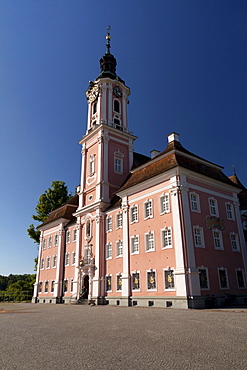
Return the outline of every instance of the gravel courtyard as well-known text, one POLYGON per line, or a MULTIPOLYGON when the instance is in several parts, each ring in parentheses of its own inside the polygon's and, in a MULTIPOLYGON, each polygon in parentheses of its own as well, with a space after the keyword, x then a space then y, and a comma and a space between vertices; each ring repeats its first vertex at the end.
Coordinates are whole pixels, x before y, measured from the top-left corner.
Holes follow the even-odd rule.
POLYGON ((0 369, 6 370, 39 369, 168 369, 247 369, 247 309, 211 310, 184 310, 130 307, 63 305, 16 303, 0 303, 0 369))

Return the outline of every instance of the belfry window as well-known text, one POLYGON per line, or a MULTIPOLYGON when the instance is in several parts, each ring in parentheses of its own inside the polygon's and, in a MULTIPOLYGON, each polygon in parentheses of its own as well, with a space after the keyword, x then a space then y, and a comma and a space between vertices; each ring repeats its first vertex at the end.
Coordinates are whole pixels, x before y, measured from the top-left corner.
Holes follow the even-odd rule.
POLYGON ((120 105, 119 101, 115 99, 114 102, 114 111, 118 113, 120 113, 120 105))

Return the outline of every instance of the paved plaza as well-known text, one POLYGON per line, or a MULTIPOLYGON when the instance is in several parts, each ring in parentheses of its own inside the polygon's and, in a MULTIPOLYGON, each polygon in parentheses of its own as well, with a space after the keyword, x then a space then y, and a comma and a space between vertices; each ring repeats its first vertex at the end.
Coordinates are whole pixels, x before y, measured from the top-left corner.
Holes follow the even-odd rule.
POLYGON ((247 369, 247 310, 239 308, 226 310, 184 310, 130 307, 63 305, 19 303, 0 303, 0 370, 49 369, 187 369, 247 369))

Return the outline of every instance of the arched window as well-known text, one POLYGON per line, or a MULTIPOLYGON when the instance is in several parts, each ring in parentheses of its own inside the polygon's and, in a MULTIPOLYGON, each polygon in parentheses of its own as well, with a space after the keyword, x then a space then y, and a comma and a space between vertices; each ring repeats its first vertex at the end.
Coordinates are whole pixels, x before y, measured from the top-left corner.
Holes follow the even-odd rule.
POLYGON ((120 113, 120 105, 119 101, 115 99, 114 102, 114 111, 118 113, 120 113))
POLYGON ((93 112, 92 110, 93 116, 97 111, 97 103, 96 101, 93 105, 93 112))

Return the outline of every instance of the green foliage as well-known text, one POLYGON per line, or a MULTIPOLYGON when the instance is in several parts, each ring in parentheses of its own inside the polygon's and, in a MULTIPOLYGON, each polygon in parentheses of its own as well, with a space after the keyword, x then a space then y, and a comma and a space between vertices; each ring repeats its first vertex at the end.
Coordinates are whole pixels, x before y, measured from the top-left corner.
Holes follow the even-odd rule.
POLYGON ((31 274, 15 275, 11 274, 8 276, 4 276, 0 275, 0 300, 10 300, 21 301, 26 300, 31 298, 33 293, 33 284, 35 283, 35 279, 36 275, 35 274, 31 274))
MULTIPOLYGON (((39 198, 38 204, 35 208, 37 214, 32 216, 35 221, 44 222, 48 217, 50 212, 61 206, 65 203, 71 198, 72 194, 68 193, 68 189, 63 181, 53 181, 50 188, 47 189, 39 198)), ((29 237, 34 240, 35 243, 39 244, 40 232, 32 223, 27 230, 29 237)))

